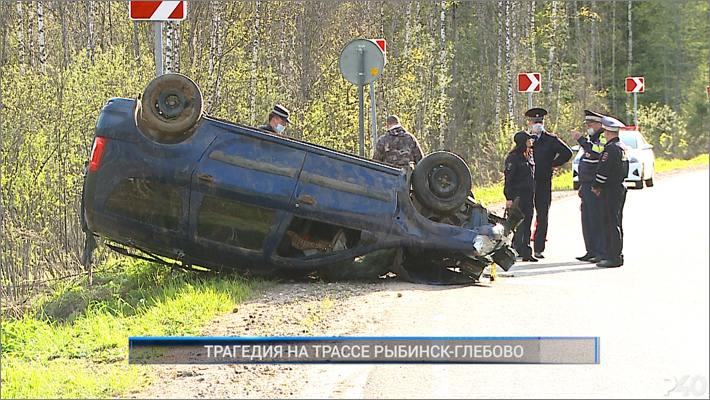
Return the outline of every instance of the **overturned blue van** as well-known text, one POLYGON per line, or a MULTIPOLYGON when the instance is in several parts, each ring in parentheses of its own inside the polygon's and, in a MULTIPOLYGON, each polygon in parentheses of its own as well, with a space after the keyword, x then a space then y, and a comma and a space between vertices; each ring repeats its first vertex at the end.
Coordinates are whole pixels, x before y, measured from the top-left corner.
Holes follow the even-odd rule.
POLYGON ((462 159, 450 152, 429 153, 419 164, 400 169, 365 158, 211 117, 203 112, 201 91, 193 81, 181 74, 166 74, 152 80, 138 99, 111 98, 101 110, 85 174, 81 215, 88 240, 84 260, 90 263, 96 237, 103 237, 108 246, 122 253, 180 266, 266 277, 314 277, 333 279, 378 277, 391 272, 404 279, 424 283, 464 283, 477 281, 485 267, 495 263, 506 270, 514 264, 516 255, 511 246, 512 232, 523 217, 514 207, 506 220, 489 212, 472 197, 470 171, 462 159))

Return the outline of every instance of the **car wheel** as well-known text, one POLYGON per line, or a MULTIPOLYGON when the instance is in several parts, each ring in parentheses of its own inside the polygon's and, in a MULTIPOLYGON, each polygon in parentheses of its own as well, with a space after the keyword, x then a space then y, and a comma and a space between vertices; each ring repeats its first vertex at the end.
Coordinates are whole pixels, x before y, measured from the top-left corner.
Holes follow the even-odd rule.
POLYGON ((441 151, 427 155, 416 165, 412 177, 412 188, 414 196, 426 208, 438 214, 445 216, 455 211, 463 204, 470 193, 471 187, 471 175, 467 165, 461 158, 450 152, 441 151))
POLYGON ((642 180, 638 180, 640 181, 635 182, 635 188, 638 189, 643 189, 644 185, 644 182, 642 180))
POLYGON ((573 180, 573 188, 574 190, 578 190, 580 187, 580 182, 574 182, 573 180))
POLYGON ((650 179, 645 180, 645 186, 648 187, 653 187, 654 185, 653 177, 649 178, 650 179))
POLYGON ((137 117, 139 128, 143 127, 142 132, 159 142, 175 143, 186 139, 190 130, 199 122, 203 112, 203 97, 195 82, 182 74, 165 74, 153 79, 146 87, 142 96, 140 110, 137 117))

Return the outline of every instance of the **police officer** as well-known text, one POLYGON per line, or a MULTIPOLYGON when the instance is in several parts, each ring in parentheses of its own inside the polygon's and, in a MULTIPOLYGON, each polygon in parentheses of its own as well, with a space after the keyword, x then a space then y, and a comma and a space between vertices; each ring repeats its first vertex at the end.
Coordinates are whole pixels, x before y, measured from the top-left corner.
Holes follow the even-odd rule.
POLYGON ((626 151, 628 147, 619 140, 618 134, 619 128, 625 125, 613 117, 605 117, 601 120, 607 141, 600 156, 595 181, 592 186, 592 191, 601 198, 601 218, 602 230, 606 252, 604 259, 596 264, 599 267, 609 268, 620 267, 623 263, 623 229, 622 225, 623 209, 626 197, 626 189, 624 182, 629 170, 629 163, 626 151))
POLYGON ((585 256, 575 257, 581 261, 596 263, 602 261, 606 253, 601 229, 600 208, 600 199, 590 190, 595 180, 600 155, 606 142, 603 132, 602 121, 603 115, 589 110, 584 110, 585 118, 584 123, 587 129, 588 137, 575 130, 571 132, 572 137, 577 140, 583 153, 578 168, 580 186, 578 194, 582 202, 581 211, 582 229, 586 252, 585 256))
POLYGON ((279 134, 282 134, 287 125, 291 123, 289 110, 280 104, 276 104, 270 112, 268 116, 268 122, 265 124, 258 127, 261 130, 279 134))
POLYGON ((544 131, 544 117, 549 113, 543 108, 532 108, 525 113, 534 138, 533 151, 535 166, 535 196, 534 200, 535 210, 537 214, 534 240, 535 258, 544 258, 542 253, 545 249, 545 244, 548 227, 548 216, 551 199, 552 176, 556 169, 568 161, 572 156, 572 151, 566 143, 554 134, 544 131))
POLYGON ((506 199, 506 208, 510 208, 516 198, 519 198, 518 207, 524 215, 524 220, 518 226, 515 232, 513 241, 515 249, 521 256, 523 261, 537 262, 538 260, 533 256, 530 244, 532 219, 534 207, 534 185, 535 165, 531 149, 534 138, 525 131, 519 131, 514 136, 515 147, 509 153, 505 161, 505 179, 504 192, 506 199))
POLYGON ((401 126, 399 118, 395 115, 390 115, 386 121, 386 132, 378 138, 374 153, 373 159, 400 167, 406 166, 410 162, 418 163, 423 157, 423 152, 419 143, 415 136, 410 133, 401 126))

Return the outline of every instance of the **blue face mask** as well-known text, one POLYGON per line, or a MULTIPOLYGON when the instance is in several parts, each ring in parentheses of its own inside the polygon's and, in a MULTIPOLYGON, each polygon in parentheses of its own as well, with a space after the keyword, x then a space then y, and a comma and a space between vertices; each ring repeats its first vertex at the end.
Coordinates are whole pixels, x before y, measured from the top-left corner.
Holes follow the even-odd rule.
POLYGON ((532 131, 536 134, 537 134, 541 133, 543 129, 543 125, 539 123, 535 123, 532 127, 532 131))
POLYGON ((279 132, 279 134, 283 132, 285 128, 286 127, 280 124, 278 124, 275 129, 278 134, 279 132))
POLYGON ((593 128, 589 128, 588 130, 587 128, 587 131, 589 135, 593 135, 595 131, 593 128))

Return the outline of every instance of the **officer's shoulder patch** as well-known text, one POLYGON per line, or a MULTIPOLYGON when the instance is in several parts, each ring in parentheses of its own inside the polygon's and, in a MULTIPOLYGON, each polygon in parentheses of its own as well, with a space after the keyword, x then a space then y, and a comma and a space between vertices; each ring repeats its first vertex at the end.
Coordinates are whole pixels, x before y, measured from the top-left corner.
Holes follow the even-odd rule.
POLYGON ((608 156, 608 152, 604 152, 601 158, 601 162, 605 162, 607 160, 608 156))
POLYGON ((512 164, 514 163, 510 162, 508 164, 507 162, 506 169, 507 170, 511 170, 512 164))

